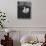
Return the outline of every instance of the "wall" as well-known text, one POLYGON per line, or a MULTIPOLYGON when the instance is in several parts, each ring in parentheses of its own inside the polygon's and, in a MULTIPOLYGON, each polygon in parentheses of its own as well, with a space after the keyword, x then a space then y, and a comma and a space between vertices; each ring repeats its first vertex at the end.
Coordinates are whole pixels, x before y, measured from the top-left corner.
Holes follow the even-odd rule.
MULTIPOLYGON (((32 18, 31 19, 19 19, 17 18, 17 2, 18 0, 0 0, 0 10, 2 10, 3 11, 6 12, 6 15, 7 15, 7 19, 8 20, 7 23, 5 23, 6 24, 5 26, 8 27, 8 29, 11 29, 12 32, 14 30, 14 31, 22 31, 20 32, 21 34, 20 35, 27 34, 29 32, 30 33, 31 31, 38 31, 39 32, 39 31, 45 31, 44 33, 46 33, 46 0, 32 0, 32 18), (23 32, 24 31, 24 33, 23 32), (25 32, 25 31, 27 31, 25 32)), ((19 0, 19 1, 23 1, 23 0, 19 0)), ((27 0, 27 1, 30 1, 30 0, 27 0)), ((16 34, 16 36, 19 36, 16 34)), ((24 0, 25 2, 26 0, 24 0)), ((38 33, 36 32, 36 33, 38 33)), ((18 37, 17 37, 18 38, 18 37)), ((18 39, 17 40, 18 40, 18 39)))
MULTIPOLYGON (((46 0, 32 0, 32 18, 31 19, 19 19, 17 18, 17 2, 18 0, 0 0, 0 10, 5 11, 6 12, 7 18, 8 19, 8 22, 6 23, 6 27, 46 27, 46 5, 45 4, 46 4, 46 0)), ((19 0, 19 1, 24 1, 24 0, 19 0)), ((27 0, 31 2, 30 0, 27 0)), ((26 1, 26 0, 25 0, 26 1)))
MULTIPOLYGON (((17 19, 17 1, 19 0, 0 0, 0 9, 5 12, 6 12, 7 17, 8 21, 9 22, 5 23, 6 25, 5 26, 9 28, 7 29, 11 29, 12 32, 13 30, 16 31, 21 31, 21 33, 22 35, 26 33, 27 34, 29 30, 29 32, 33 31, 46 31, 46 7, 45 3, 46 5, 46 0, 32 0, 32 19, 26 19, 28 20, 24 19, 25 20, 21 19, 17 19), (25 33, 22 32, 24 31, 25 33), (27 32, 25 32, 25 31, 26 31, 27 32)), ((30 1, 31 0, 29 0, 29 1, 30 1)), ((0 28, 0 30, 1 30, 1 29, 0 28)), ((16 35, 17 37, 17 34, 16 35)), ((46 32, 45 32, 45 33, 46 33, 46 32)))

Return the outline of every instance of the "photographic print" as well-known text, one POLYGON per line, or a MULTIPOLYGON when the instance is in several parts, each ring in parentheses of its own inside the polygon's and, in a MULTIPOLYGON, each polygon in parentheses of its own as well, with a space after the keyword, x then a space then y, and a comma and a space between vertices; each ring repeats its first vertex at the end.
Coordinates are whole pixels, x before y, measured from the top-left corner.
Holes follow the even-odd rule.
POLYGON ((18 1, 18 14, 17 12, 18 16, 16 17, 20 18, 25 19, 29 18, 27 19, 31 18, 31 2, 26 2, 18 1))

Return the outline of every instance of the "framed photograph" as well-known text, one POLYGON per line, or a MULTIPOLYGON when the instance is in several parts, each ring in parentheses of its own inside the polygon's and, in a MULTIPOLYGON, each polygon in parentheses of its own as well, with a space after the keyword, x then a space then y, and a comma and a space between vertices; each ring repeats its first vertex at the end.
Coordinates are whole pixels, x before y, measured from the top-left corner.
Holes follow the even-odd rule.
POLYGON ((30 19, 31 17, 31 2, 28 2, 18 1, 18 8, 17 15, 18 13, 17 17, 20 19, 30 19))

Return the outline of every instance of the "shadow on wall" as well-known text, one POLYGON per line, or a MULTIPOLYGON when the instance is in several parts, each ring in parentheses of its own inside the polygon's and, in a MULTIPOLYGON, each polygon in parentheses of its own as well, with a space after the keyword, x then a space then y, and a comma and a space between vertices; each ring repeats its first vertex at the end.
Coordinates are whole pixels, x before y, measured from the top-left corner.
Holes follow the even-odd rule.
POLYGON ((13 41, 13 46, 21 46, 21 45, 20 41, 14 40, 13 41))

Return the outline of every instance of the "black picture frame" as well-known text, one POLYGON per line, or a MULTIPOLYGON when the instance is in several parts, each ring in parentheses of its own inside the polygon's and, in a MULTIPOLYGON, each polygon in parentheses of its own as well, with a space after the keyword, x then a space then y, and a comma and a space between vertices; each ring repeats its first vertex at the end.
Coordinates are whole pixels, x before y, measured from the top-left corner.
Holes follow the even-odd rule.
POLYGON ((17 8, 18 6, 17 17, 19 19, 30 19, 31 17, 31 2, 27 2, 19 1, 16 3, 18 4, 17 8))

